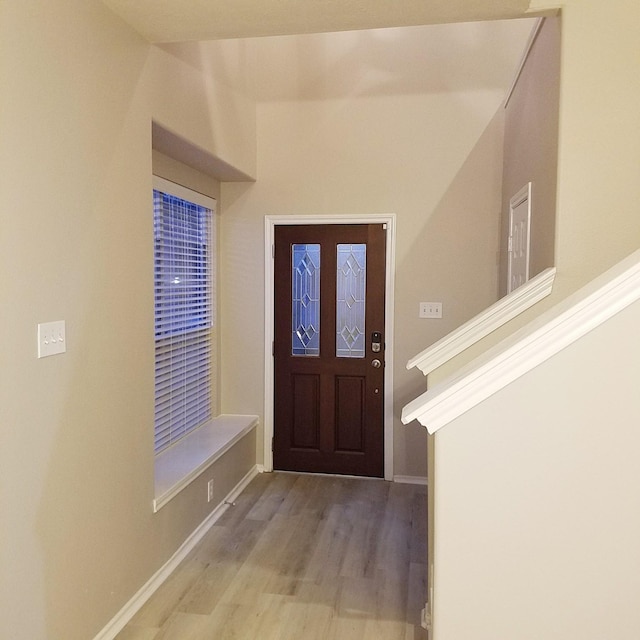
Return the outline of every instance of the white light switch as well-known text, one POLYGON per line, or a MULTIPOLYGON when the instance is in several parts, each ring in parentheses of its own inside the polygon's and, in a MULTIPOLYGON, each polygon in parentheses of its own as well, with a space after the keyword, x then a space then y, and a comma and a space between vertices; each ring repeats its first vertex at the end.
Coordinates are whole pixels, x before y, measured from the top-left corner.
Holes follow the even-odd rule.
POLYGON ((46 357, 66 352, 66 335, 65 320, 38 324, 38 358, 46 357))
POLYGON ((442 302, 421 302, 419 306, 419 318, 442 318, 442 302))

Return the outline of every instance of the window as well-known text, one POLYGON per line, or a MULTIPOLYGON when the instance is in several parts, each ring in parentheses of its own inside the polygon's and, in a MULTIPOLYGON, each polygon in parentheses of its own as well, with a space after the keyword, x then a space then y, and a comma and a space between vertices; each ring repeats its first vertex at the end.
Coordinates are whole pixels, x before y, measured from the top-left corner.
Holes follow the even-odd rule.
POLYGON ((155 452, 159 453, 212 418, 214 406, 213 382, 214 272, 214 219, 215 201, 163 180, 155 178, 153 195, 155 340, 155 452))

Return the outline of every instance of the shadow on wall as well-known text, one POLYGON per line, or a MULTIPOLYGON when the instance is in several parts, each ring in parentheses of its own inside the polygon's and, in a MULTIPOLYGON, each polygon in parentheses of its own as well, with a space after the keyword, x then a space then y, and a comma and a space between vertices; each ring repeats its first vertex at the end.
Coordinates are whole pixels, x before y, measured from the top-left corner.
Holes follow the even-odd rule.
MULTIPOLYGON (((413 243, 396 269, 397 287, 403 291, 403 297, 410 301, 443 301, 443 319, 418 319, 417 304, 404 314, 396 314, 396 332, 398 336, 411 335, 412 341, 396 340, 396 357, 400 365, 459 326, 497 300, 498 254, 501 211, 502 152, 504 113, 500 106, 431 215, 425 214, 423 228, 413 230, 413 243)), ((416 369, 396 388, 394 414, 398 420, 403 406, 425 390, 426 378, 416 369)))
MULTIPOLYGON (((362 97, 437 93, 494 89, 500 89, 508 83, 513 71, 513 58, 521 49, 534 21, 530 19, 447 24, 264 38, 251 41, 256 59, 268 66, 268 73, 256 73, 256 98, 260 101, 338 99, 357 96, 362 97), (294 73, 290 60, 296 60, 294 73), (495 62, 490 65, 486 65, 487 58, 495 62)), ((221 45, 206 43, 213 53, 221 45)))

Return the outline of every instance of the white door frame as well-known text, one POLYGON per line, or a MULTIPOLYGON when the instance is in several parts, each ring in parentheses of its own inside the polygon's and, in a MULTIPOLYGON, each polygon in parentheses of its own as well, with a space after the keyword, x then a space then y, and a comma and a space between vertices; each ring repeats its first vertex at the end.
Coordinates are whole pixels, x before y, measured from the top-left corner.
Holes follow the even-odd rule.
POLYGON ((532 199, 532 182, 528 182, 525 186, 520 189, 510 200, 509 209, 509 221, 507 241, 508 245, 507 268, 507 294, 512 291, 511 285, 512 275, 512 259, 513 255, 512 246, 513 238, 512 240, 513 217, 514 211, 517 207, 525 202, 527 203, 527 218, 526 225, 527 235, 525 277, 525 282, 529 280, 530 268, 530 256, 532 199))
POLYGON ((264 406, 264 471, 273 471, 273 460, 272 441, 274 434, 273 412, 274 408, 274 378, 273 355, 274 325, 274 270, 273 249, 275 241, 275 227, 279 225, 365 224, 386 224, 386 266, 385 319, 385 379, 384 416, 384 476, 386 480, 393 481, 393 358, 394 350, 393 339, 395 260, 395 214, 372 214, 368 215, 282 216, 273 215, 265 217, 265 307, 264 382, 265 391, 264 406))

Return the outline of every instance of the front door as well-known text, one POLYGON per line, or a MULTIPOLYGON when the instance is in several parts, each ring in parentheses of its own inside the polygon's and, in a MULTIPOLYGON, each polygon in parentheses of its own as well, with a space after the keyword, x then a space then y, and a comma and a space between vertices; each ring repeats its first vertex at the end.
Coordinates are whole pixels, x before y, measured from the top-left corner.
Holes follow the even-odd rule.
POLYGON ((280 225, 275 227, 274 346, 275 370, 273 467, 280 470, 358 475, 382 477, 384 473, 384 369, 385 232, 382 224, 339 225, 280 225))

